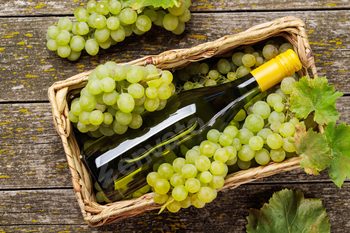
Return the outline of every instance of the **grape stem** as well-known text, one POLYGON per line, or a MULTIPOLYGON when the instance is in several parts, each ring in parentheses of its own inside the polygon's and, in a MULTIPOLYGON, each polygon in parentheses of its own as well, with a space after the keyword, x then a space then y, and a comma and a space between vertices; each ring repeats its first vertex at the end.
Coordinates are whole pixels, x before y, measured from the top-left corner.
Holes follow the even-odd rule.
POLYGON ((288 116, 292 114, 292 113, 289 108, 290 106, 289 99, 289 95, 286 101, 285 106, 285 107, 287 110, 286 115, 286 119, 288 119, 288 116))
POLYGON ((219 75, 218 79, 215 81, 219 82, 218 81, 225 78, 225 76, 221 75, 219 75))
POLYGON ((325 132, 323 125, 320 125, 319 123, 318 128, 321 134, 325 132))
POLYGON ((158 74, 151 75, 151 77, 145 79, 140 81, 139 83, 143 83, 153 80, 160 78, 162 76, 162 72, 158 74))
POLYGON ((181 85, 177 85, 180 86, 180 87, 175 88, 177 89, 177 93, 179 93, 183 88, 183 86, 181 85))
POLYGON ((159 214, 163 212, 168 205, 174 201, 174 199, 173 198, 169 198, 167 201, 162 207, 158 213, 159 214))

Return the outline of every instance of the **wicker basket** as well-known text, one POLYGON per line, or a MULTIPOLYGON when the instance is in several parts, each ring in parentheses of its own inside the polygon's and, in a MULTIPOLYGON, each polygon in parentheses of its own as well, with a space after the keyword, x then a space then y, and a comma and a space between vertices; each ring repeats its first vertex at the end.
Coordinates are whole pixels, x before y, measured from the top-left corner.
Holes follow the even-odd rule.
MULTIPOLYGON (((102 205, 97 203, 94 194, 92 180, 85 166, 80 159, 80 151, 68 118, 68 107, 67 100, 72 92, 76 92, 86 85, 90 71, 81 73, 66 80, 54 84, 49 88, 48 93, 51 104, 54 121, 57 131, 61 138, 64 148, 72 176, 74 190, 84 218, 88 225, 93 226, 99 226, 112 223, 138 214, 145 211, 162 208, 161 206, 153 202, 153 194, 149 193, 137 199, 133 199, 102 205)), ((212 42, 201 44, 192 48, 186 49, 170 50, 155 56, 148 56, 129 62, 129 64, 136 65, 142 65, 153 64, 160 68, 165 69, 173 70, 181 68, 191 62, 198 61, 218 55, 222 55, 237 47, 251 45, 274 36, 281 36, 285 38, 292 44, 302 63, 303 67, 300 75, 308 75, 307 68, 310 68, 314 77, 318 77, 312 53, 305 30, 305 24, 300 20, 294 17, 285 17, 280 19, 255 26, 243 32, 234 35, 226 36, 212 42)), ((295 157, 280 163, 271 163, 265 166, 250 169, 231 174, 226 177, 225 184, 220 190, 236 188, 242 184, 275 174, 296 169, 300 167, 300 157, 295 157)), ((324 130, 320 127, 320 131, 324 130)))

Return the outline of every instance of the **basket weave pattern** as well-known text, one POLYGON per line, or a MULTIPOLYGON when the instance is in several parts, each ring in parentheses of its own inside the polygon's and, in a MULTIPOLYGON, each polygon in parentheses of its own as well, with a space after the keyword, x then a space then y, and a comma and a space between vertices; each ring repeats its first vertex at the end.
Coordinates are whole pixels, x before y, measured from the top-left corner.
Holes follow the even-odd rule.
MULTIPOLYGON (((145 211, 162 208, 161 206, 153 202, 153 194, 149 193, 139 198, 121 201, 104 205, 97 204, 93 189, 93 185, 91 177, 87 169, 80 159, 80 151, 68 118, 68 100, 73 92, 77 92, 86 85, 89 74, 93 71, 88 71, 74 76, 64 81, 57 82, 50 87, 48 91, 48 95, 52 106, 52 112, 56 129, 61 138, 72 176, 73 188, 84 218, 88 225, 93 226, 99 226, 115 222, 136 215, 145 211)), ((127 64, 144 66, 148 64, 153 64, 162 69, 175 70, 184 67, 191 62, 198 61, 215 56, 227 54, 235 48, 244 46, 248 46, 274 36, 283 36, 292 44, 302 63, 303 67, 299 74, 308 76, 307 69, 310 68, 314 77, 317 78, 317 73, 313 56, 305 30, 305 25, 301 20, 294 17, 285 17, 277 20, 258 25, 238 34, 226 36, 212 42, 205 43, 188 49, 180 49, 167 51, 155 56, 147 56, 130 62, 127 64)), ((242 184, 279 173, 296 169, 300 167, 300 157, 292 158, 280 163, 269 163, 268 165, 241 171, 228 175, 225 180, 225 185, 219 190, 236 188, 242 184)), ((320 132, 324 129, 320 126, 320 132)))

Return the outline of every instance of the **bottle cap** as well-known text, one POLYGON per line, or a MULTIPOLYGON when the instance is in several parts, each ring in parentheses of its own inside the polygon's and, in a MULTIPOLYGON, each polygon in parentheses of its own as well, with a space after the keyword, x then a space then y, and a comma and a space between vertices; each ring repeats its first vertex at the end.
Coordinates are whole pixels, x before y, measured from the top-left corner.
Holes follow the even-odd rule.
POLYGON ((254 76, 260 87, 262 92, 265 91, 278 83, 282 81, 283 78, 290 76, 296 72, 302 69, 302 65, 298 57, 294 51, 289 48, 287 51, 281 54, 262 65, 252 71, 251 74, 254 76))

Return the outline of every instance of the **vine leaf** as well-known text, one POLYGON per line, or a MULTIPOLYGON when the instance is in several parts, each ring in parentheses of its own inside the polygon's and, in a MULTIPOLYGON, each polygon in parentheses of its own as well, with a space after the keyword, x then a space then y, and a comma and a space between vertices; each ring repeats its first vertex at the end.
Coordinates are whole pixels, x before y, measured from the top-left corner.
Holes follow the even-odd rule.
POLYGON ((296 131, 294 139, 294 144, 298 155, 302 156, 302 159, 300 163, 301 167, 304 168, 306 173, 310 174, 319 175, 318 171, 322 171, 332 163, 332 157, 329 152, 328 154, 329 148, 327 145, 327 139, 325 135, 315 132, 310 128, 307 132, 303 125, 296 125, 296 131))
POLYGON ((319 124, 327 124, 330 122, 334 122, 339 119, 340 114, 335 108, 335 100, 344 94, 339 92, 335 92, 334 86, 328 85, 328 80, 324 77, 312 79, 309 81, 305 76, 298 81, 295 87, 292 92, 290 98, 290 109, 295 112, 297 118, 306 118, 310 113, 315 112, 314 120, 319 124))
POLYGON ((163 7, 165 9, 175 6, 175 5, 178 6, 180 5, 180 0, 123 0, 124 6, 128 6, 135 10, 139 10, 147 6, 159 7, 163 7))
POLYGON ((339 187, 341 187, 346 177, 350 178, 350 126, 348 126, 344 123, 339 124, 336 128, 334 122, 331 122, 325 129, 324 133, 327 138, 329 149, 330 147, 329 153, 334 159, 329 170, 329 174, 335 184, 339 187))
POLYGON ((325 208, 323 208, 321 199, 305 199, 303 193, 299 190, 293 193, 293 190, 285 189, 274 193, 268 204, 265 203, 260 210, 251 209, 248 218, 247 216, 248 223, 246 227, 248 233, 260 233, 283 232, 326 233, 330 232, 330 225, 328 222, 327 214, 325 208))

